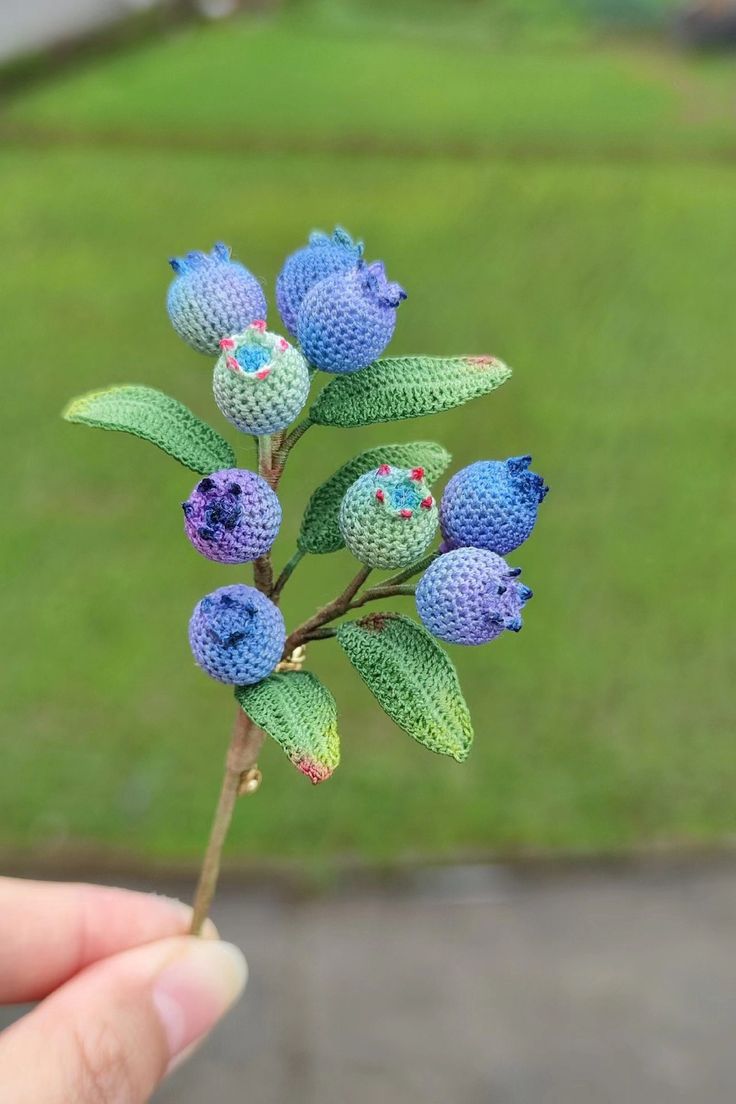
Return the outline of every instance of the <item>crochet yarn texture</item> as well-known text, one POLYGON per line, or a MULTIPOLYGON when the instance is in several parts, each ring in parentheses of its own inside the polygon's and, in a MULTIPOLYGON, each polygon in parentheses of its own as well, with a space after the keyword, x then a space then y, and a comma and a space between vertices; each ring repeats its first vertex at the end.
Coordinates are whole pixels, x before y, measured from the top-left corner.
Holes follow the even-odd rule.
POLYGON ((287 329, 292 335, 296 335, 298 311, 306 294, 314 284, 336 273, 355 267, 362 258, 363 242, 354 242, 348 233, 340 227, 336 227, 332 236, 316 230, 310 234, 308 244, 290 255, 285 262, 276 282, 276 300, 281 317, 287 329))
POLYGON ((220 588, 202 599, 196 606, 189 624, 189 641, 196 663, 212 678, 230 685, 248 685, 256 683, 270 674, 280 660, 286 637, 284 621, 281 612, 268 598, 255 588, 241 583, 220 588))
POLYGON ((260 284, 250 271, 238 262, 231 260, 231 249, 223 243, 217 243, 209 254, 198 251, 189 252, 184 258, 173 258, 169 262, 176 275, 168 290, 167 309, 174 328, 181 338, 199 352, 212 355, 217 353, 220 339, 243 330, 254 320, 266 317, 266 300, 260 284))
POLYGON ((416 605, 422 624, 437 638, 450 643, 469 645, 480 645, 490 642, 506 630, 517 632, 522 628, 521 608, 532 596, 532 590, 517 581, 521 569, 513 569, 498 555, 485 549, 461 548, 442 555, 429 566, 416 589, 416 605))
POLYGON ((262 477, 248 470, 229 468, 218 471, 199 481, 186 501, 182 503, 186 535, 194 547, 207 558, 220 563, 239 564, 253 561, 270 550, 278 533, 282 515, 281 505, 276 494, 262 477))
POLYGON ((307 362, 300 352, 284 338, 265 329, 265 322, 256 321, 240 335, 224 338, 219 342, 222 353, 215 366, 213 378, 213 390, 216 403, 225 417, 242 432, 260 436, 272 434, 292 423, 307 402, 310 380, 307 362))
POLYGON ((323 370, 334 373, 351 373, 365 367, 381 355, 391 340, 396 325, 396 309, 407 294, 400 285, 387 280, 382 261, 367 266, 362 263, 356 267, 326 278, 314 285, 304 298, 298 314, 297 333, 303 350, 310 363, 323 370))
POLYGON ((345 544, 360 562, 371 567, 393 568, 410 565, 418 559, 433 540, 438 524, 438 510, 421 468, 408 469, 382 464, 378 468, 359 477, 343 496, 340 512, 339 525, 345 544))
POLYGON ((522 456, 500 461, 479 461, 457 472, 448 483, 440 503, 440 523, 446 549, 469 546, 487 549, 500 554, 506 554, 521 545, 530 535, 536 522, 538 507, 549 490, 540 476, 528 470, 532 457, 522 456))

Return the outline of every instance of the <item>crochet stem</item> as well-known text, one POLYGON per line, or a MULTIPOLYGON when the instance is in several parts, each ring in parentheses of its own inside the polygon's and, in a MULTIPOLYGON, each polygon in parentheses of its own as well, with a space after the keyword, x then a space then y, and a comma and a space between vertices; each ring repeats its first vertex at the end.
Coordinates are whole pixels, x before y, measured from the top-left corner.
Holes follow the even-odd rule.
POLYGON ((284 567, 272 589, 270 596, 272 600, 276 601, 280 595, 284 587, 294 570, 307 553, 298 548, 284 567))
POLYGON ((308 414, 303 421, 297 424, 286 437, 278 451, 276 459, 277 466, 282 470, 289 452, 313 423, 308 414))
POLYGON ((360 596, 350 603, 348 610, 359 608, 368 602, 401 595, 414 595, 416 590, 415 585, 398 585, 390 586, 382 584, 373 588, 367 590, 360 596))
POLYGON ((350 582, 341 595, 323 607, 290 634, 286 641, 283 655, 285 659, 317 629, 340 616, 348 609, 356 594, 368 577, 371 571, 371 567, 363 566, 356 576, 350 582))
POLYGON ((429 566, 440 554, 439 550, 434 550, 408 568, 386 579, 380 586, 387 587, 402 584, 416 575, 424 572, 429 566))
MULTIPOLYGON (((274 466, 273 447, 273 438, 269 436, 261 436, 257 438, 258 444, 258 469, 261 476, 275 491, 281 474, 281 470, 278 465, 274 466)), ((255 586, 263 593, 269 596, 273 588, 273 568, 269 552, 255 560, 253 567, 255 586)))
MULTIPOLYGON (((242 710, 238 708, 226 761, 226 765, 219 799, 212 825, 209 840, 195 894, 190 932, 194 935, 199 935, 208 916, 216 888, 220 870, 222 850, 232 818, 236 802, 246 775, 255 768, 257 757, 264 739, 264 734, 256 727, 242 710)), ((253 792, 257 785, 258 775, 254 773, 250 787, 243 792, 253 792)))
POLYGON ((260 436, 258 439, 258 451, 259 473, 271 486, 273 477, 273 440, 271 436, 260 436))

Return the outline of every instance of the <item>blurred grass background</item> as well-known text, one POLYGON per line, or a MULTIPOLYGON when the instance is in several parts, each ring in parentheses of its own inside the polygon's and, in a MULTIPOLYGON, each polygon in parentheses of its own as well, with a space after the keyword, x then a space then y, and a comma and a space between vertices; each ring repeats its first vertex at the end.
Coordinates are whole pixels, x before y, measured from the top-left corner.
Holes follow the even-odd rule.
MULTIPOLYGON (((411 293, 401 309, 393 353, 496 353, 515 367, 513 381, 491 397, 443 416, 358 431, 314 429, 303 439, 282 487, 286 518, 275 560, 290 556, 304 502, 314 485, 361 448, 387 441, 435 438, 454 451, 454 465, 527 452, 552 487, 532 540, 511 557, 535 592, 522 632, 482 649, 453 652, 476 724, 476 747, 464 767, 432 756, 391 725, 330 641, 311 646, 310 665, 334 689, 340 706, 344 761, 330 784, 312 789, 273 744, 263 753, 264 787, 235 821, 230 854, 324 865, 337 856, 373 859, 623 848, 642 843, 693 843, 721 840, 736 828, 733 691, 733 401, 736 70, 729 59, 689 60, 652 35, 615 35, 601 3, 332 3, 290 5, 276 14, 193 27, 28 83, 5 97, 0 116, 2 349, 5 383, 0 418, 5 453, 1 612, 5 653, 0 672, 0 847, 57 851, 93 844, 166 860, 198 858, 208 829, 232 713, 230 694, 194 669, 185 637, 188 614, 200 595, 243 574, 199 559, 181 536, 180 507, 194 478, 144 443, 63 424, 58 415, 69 396, 110 382, 145 382, 176 395, 233 439, 210 398, 210 364, 177 341, 163 309, 170 255, 225 239, 271 290, 282 260, 315 227, 347 226, 411 293)), ((290 622, 326 600, 353 568, 343 553, 306 561, 284 596, 290 622)), ((645 30, 660 26, 665 3, 631 1, 645 30)))

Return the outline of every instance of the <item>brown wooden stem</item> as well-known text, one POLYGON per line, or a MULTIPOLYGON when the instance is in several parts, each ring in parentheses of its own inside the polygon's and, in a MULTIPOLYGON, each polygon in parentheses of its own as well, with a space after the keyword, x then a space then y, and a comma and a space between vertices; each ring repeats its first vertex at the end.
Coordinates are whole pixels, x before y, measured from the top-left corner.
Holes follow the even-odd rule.
MULTIPOLYGON (((264 734, 256 728, 243 711, 238 707, 226 760, 226 764, 219 798, 195 895, 190 932, 194 935, 200 935, 214 897, 220 870, 222 851, 239 794, 249 772, 255 771, 257 758, 264 739, 264 734)), ((259 776, 253 773, 249 780, 250 786, 244 792, 253 792, 257 787, 259 776)))

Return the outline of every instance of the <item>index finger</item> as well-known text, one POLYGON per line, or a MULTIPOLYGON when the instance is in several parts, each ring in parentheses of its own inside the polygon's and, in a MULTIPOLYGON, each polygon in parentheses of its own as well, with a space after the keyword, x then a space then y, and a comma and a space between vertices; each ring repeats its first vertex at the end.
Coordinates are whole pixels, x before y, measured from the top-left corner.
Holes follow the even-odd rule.
POLYGON ((186 933, 191 917, 191 910, 180 902, 150 894, 84 884, 46 883, 0 877, 0 1003, 40 1000, 87 966, 109 956, 148 942, 186 933))

